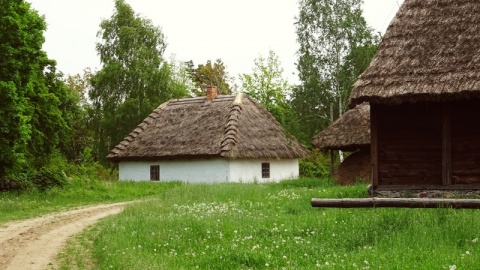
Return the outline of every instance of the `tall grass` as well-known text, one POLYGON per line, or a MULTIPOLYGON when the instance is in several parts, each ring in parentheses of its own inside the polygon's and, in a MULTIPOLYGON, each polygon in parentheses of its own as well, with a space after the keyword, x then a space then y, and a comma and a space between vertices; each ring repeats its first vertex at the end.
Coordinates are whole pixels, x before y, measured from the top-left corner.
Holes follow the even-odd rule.
MULTIPOLYGON (((148 201, 129 206, 119 215, 105 219, 95 228, 96 233, 87 232, 82 237, 92 236, 90 240, 93 255, 89 260, 94 261, 96 269, 345 269, 477 269, 480 264, 480 213, 474 210, 430 209, 325 209, 310 207, 310 198, 345 197, 366 197, 366 186, 336 187, 325 180, 306 179, 287 181, 276 184, 211 184, 179 185, 148 201)), ((64 268, 69 269, 69 264, 65 263, 64 268)))

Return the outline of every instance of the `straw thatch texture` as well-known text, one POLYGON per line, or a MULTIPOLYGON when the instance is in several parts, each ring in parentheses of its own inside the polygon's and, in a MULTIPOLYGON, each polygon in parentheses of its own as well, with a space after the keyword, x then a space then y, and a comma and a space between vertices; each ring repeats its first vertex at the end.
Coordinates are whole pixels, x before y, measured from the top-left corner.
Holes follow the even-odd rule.
POLYGON ((131 133, 118 145, 111 152, 107 158, 113 161, 130 160, 150 160, 188 158, 224 157, 232 159, 289 158, 298 158, 306 155, 308 151, 293 138, 286 135, 278 122, 274 119, 272 115, 251 98, 243 94, 235 96, 219 96, 211 102, 204 97, 172 100, 161 105, 152 113, 131 133))
POLYGON ((312 145, 320 149, 327 150, 331 150, 354 151, 362 147, 370 146, 370 107, 368 103, 364 103, 359 105, 343 114, 343 115, 327 128, 315 136, 312 141, 312 145))
POLYGON ((480 97, 480 0, 405 0, 386 32, 383 38, 376 55, 367 69, 359 78, 355 84, 350 96, 351 105, 368 101, 372 103, 397 104, 403 102, 438 101, 444 101, 475 98, 480 97))
POLYGON ((366 182, 369 182, 371 178, 371 157, 369 149, 363 149, 353 153, 346 158, 339 166, 334 175, 334 178, 338 184, 343 185, 350 185, 362 180, 366 182))

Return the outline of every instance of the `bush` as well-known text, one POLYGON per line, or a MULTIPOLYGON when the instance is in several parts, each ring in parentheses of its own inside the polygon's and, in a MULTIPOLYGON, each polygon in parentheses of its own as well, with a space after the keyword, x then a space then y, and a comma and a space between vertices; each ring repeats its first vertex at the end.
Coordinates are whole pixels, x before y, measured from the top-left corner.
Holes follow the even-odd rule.
POLYGON ((304 158, 299 161, 299 165, 300 177, 313 178, 324 178, 330 176, 330 160, 328 154, 322 152, 317 149, 315 149, 310 152, 308 156, 304 158))
POLYGON ((29 180, 28 174, 26 173, 21 173, 23 174, 10 175, 0 179, 0 192, 13 191, 27 191, 32 190, 34 189, 34 185, 29 180))
POLYGON ((68 182, 64 174, 59 169, 45 167, 34 173, 31 179, 32 183, 41 191, 44 191, 51 188, 56 187, 62 188, 66 186, 68 182))

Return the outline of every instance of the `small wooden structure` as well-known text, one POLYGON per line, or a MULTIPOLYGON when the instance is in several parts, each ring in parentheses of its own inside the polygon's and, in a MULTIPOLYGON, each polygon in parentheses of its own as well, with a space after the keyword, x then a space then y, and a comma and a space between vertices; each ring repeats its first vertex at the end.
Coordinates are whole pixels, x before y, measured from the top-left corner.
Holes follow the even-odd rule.
POLYGON ((371 159, 372 185, 374 190, 425 189, 455 190, 464 189, 480 189, 480 2, 476 0, 405 0, 386 32, 375 56, 370 65, 354 85, 350 98, 351 106, 365 102, 370 102, 371 120, 371 159))
POLYGON ((312 140, 312 145, 322 150, 339 150, 347 152, 352 152, 339 166, 332 177, 341 185, 354 184, 357 180, 361 179, 369 181, 371 172, 370 165, 370 108, 367 102, 356 106, 355 108, 349 110, 327 128, 315 136, 312 140))

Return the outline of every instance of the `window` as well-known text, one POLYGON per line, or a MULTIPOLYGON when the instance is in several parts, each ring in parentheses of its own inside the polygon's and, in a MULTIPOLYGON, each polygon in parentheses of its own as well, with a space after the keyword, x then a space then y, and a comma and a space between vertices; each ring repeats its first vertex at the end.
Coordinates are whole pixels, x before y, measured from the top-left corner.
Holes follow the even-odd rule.
POLYGON ((270 178, 270 163, 263 163, 261 164, 262 168, 262 178, 270 178))
POLYGON ((150 180, 155 181, 159 181, 160 179, 160 166, 158 165, 151 165, 150 168, 150 180))

